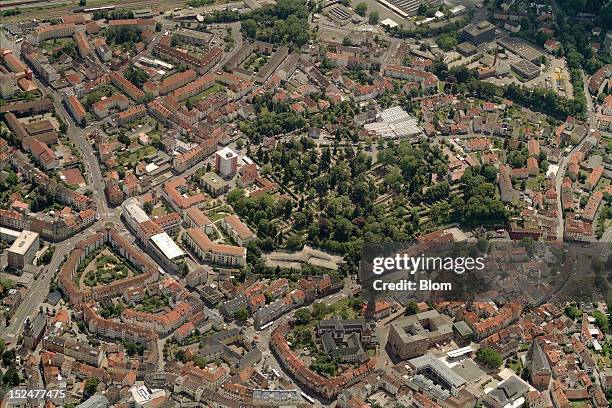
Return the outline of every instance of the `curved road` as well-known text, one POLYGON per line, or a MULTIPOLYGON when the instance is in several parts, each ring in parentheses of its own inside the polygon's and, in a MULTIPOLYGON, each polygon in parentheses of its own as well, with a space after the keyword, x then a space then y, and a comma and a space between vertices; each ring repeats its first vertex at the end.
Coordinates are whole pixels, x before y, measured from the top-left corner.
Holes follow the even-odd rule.
MULTIPOLYGON (((3 331, 2 336, 7 342, 15 343, 20 333, 26 317, 35 314, 48 295, 50 284, 64 259, 82 238, 82 234, 93 232, 103 227, 106 223, 111 222, 118 226, 121 226, 119 209, 111 210, 107 204, 104 192, 104 182, 99 164, 92 147, 86 137, 86 130, 74 126, 70 116, 64 107, 58 94, 52 91, 43 83, 35 79, 36 84, 44 95, 52 98, 56 113, 67 125, 67 137, 76 147, 81 155, 88 183, 92 191, 92 198, 96 205, 98 213, 98 220, 85 230, 66 240, 56 244, 53 258, 45 270, 31 286, 28 293, 16 311, 7 328, 3 331)), ((3 44, 11 45, 14 52, 19 52, 16 46, 2 35, 3 44)))

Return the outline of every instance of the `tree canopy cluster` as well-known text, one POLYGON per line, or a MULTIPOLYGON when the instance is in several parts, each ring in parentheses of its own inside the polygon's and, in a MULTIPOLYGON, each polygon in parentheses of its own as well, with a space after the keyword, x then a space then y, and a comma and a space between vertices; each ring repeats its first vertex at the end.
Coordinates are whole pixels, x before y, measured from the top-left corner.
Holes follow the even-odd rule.
POLYGON ((287 200, 276 200, 271 195, 267 194, 257 198, 246 197, 244 190, 240 189, 234 189, 228 195, 228 201, 240 216, 252 222, 257 228, 260 238, 268 237, 273 239, 277 234, 277 229, 276 224, 273 220, 279 217, 283 216, 287 217, 291 215, 291 202, 287 200))
POLYGON ((142 40, 141 30, 136 28, 128 27, 121 27, 116 30, 110 30, 107 35, 106 40, 108 44, 113 42, 117 44, 134 43, 141 42, 142 40))
POLYGON ((575 93, 575 98, 571 99, 561 96, 552 90, 540 88, 531 89, 513 84, 505 86, 499 86, 489 82, 477 80, 474 72, 462 66, 449 69, 443 61, 436 61, 431 66, 430 70, 441 79, 451 84, 453 92, 470 94, 483 99, 507 98, 521 105, 546 114, 560 120, 565 120, 567 116, 574 116, 581 119, 585 117, 586 109, 586 102, 583 91, 582 75, 578 69, 571 70, 577 77, 572 76, 572 81, 576 81, 575 88, 579 88, 575 93))
POLYGON ((129 19, 134 17, 132 10, 124 8, 119 8, 121 9, 117 9, 110 11, 104 10, 100 10, 94 11, 93 15, 93 19, 96 20, 105 19, 110 20, 114 20, 129 19))
POLYGON ((503 361, 502 357, 498 352, 491 348, 486 347, 482 347, 477 350, 476 356, 476 360, 481 364, 488 368, 494 369, 500 367, 503 361))
POLYGON ((226 13, 220 12, 214 14, 208 18, 216 21, 213 22, 225 22, 242 20, 241 24, 241 28, 246 37, 276 44, 285 44, 300 47, 308 42, 309 38, 309 32, 308 19, 309 11, 304 0, 280 0, 274 5, 269 5, 250 12, 241 14, 237 13, 226 13))
POLYGON ((146 73, 143 69, 130 65, 124 72, 124 77, 127 79, 139 88, 142 88, 143 84, 149 79, 146 73))
POLYGON ((442 26, 434 27, 430 27, 429 25, 425 24, 412 29, 405 29, 401 26, 390 28, 386 28, 391 35, 401 38, 420 38, 436 36, 441 34, 448 33, 457 32, 470 23, 471 17, 468 17, 442 26))
POLYGON ((596 16, 595 23, 599 26, 606 29, 612 29, 612 3, 604 0, 562 0, 558 2, 561 9, 569 16, 576 16, 580 13, 591 13, 596 16))
POLYGON ((482 166, 478 174, 473 168, 467 168, 461 179, 464 186, 463 199, 456 196, 452 199, 451 206, 454 210, 457 218, 463 223, 469 225, 496 224, 503 224, 507 221, 508 215, 503 203, 495 196, 496 188, 494 184, 495 176, 490 171, 490 166, 482 166))
POLYGON ((257 116, 256 120, 242 122, 239 127, 243 133, 248 136, 251 141, 255 143, 260 143, 265 136, 270 136, 279 135, 285 133, 289 133, 304 128, 306 125, 304 118, 292 112, 282 112, 278 113, 273 111, 271 112, 264 112, 257 116))

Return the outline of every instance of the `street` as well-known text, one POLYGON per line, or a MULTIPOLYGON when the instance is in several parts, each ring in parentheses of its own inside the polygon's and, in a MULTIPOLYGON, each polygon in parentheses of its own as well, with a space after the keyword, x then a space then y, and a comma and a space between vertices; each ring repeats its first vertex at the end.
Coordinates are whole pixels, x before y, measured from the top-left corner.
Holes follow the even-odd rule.
POLYGON ((564 239, 564 223, 562 201, 561 187, 570 158, 584 146, 590 134, 590 130, 596 128, 596 121, 595 114, 593 111, 592 99, 588 89, 588 81, 584 80, 584 89, 587 105, 587 111, 588 117, 587 124, 589 128, 587 136, 581 140, 579 144, 574 147, 568 155, 564 156, 559 164, 559 168, 555 176, 555 188, 557 192, 557 240, 562 242, 564 239))

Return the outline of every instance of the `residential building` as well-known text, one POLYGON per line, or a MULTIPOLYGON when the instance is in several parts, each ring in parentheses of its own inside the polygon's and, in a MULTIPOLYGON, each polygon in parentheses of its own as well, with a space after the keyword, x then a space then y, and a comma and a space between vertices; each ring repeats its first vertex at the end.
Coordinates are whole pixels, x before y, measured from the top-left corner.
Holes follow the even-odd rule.
POLYGON ((216 139, 207 139, 194 148, 193 148, 186 152, 175 156, 173 160, 173 168, 177 173, 181 173, 190 168, 214 152, 217 144, 216 139))
POLYGON ((223 177, 229 178, 234 176, 237 172, 238 154, 228 147, 226 147, 221 150, 217 151, 215 157, 215 168, 217 173, 223 177))
POLYGON ((187 228, 198 228, 208 234, 213 232, 213 224, 209 218, 202 212, 202 210, 196 207, 191 207, 184 211, 184 221, 187 228))
POLYGON ((220 244, 214 243, 200 228, 188 228, 184 237, 184 241, 198 256, 201 260, 213 263, 240 267, 246 265, 246 248, 230 245, 220 244))
POLYGON ((229 234, 232 239, 240 246, 246 246, 246 244, 256 238, 256 236, 245 223, 244 223, 235 215, 229 215, 221 220, 220 224, 224 231, 229 234))
MULTIPOLYGON (((139 103, 143 101, 145 97, 145 93, 133 84, 128 80, 120 73, 114 72, 116 71, 111 71, 109 75, 111 79, 112 84, 130 97, 130 98, 139 103)), ((118 21, 116 20, 110 20, 113 21, 118 21)))
POLYGON ((156 25, 155 20, 151 19, 124 19, 122 20, 109 20, 108 25, 109 29, 114 31, 122 28, 126 28, 137 29, 141 31, 155 31, 156 25))
POLYGON ((190 69, 183 72, 176 73, 171 75, 166 78, 165 77, 160 84, 159 94, 164 95, 173 91, 178 88, 182 87, 196 80, 197 75, 196 70, 190 69))
POLYGON ((40 42, 55 38, 68 37, 72 36, 77 30, 77 26, 73 23, 67 24, 42 24, 37 27, 28 37, 29 42, 34 45, 38 45, 40 42))

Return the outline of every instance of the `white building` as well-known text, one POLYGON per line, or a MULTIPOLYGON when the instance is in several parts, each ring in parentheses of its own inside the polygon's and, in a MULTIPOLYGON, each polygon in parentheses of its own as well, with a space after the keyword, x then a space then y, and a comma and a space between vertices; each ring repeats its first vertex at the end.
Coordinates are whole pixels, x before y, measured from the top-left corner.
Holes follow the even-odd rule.
POLYGON ((17 239, 16 239, 8 250, 8 263, 9 267, 15 270, 19 270, 23 269, 25 265, 32 264, 36 254, 40 247, 40 243, 39 234, 33 231, 23 230, 17 239))
POLYGON ((137 198, 131 198, 124 201, 122 205, 122 215, 128 224, 134 231, 138 231, 142 222, 149 221, 150 219, 146 213, 141 207, 137 198))
POLYGON ((178 246, 166 232, 165 232, 154 235, 150 239, 152 245, 166 258, 171 261, 175 262, 179 259, 185 256, 185 252, 178 246))
POLYGON ((223 177, 231 177, 236 174, 237 168, 238 158, 238 154, 228 147, 226 147, 221 150, 217 151, 215 158, 216 166, 216 172, 223 177))
POLYGON ((393 138, 410 137, 418 135, 423 132, 422 128, 418 126, 418 120, 399 107, 397 106, 383 110, 377 117, 377 122, 364 125, 365 130, 378 136, 378 137, 393 138))

